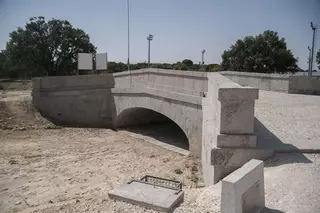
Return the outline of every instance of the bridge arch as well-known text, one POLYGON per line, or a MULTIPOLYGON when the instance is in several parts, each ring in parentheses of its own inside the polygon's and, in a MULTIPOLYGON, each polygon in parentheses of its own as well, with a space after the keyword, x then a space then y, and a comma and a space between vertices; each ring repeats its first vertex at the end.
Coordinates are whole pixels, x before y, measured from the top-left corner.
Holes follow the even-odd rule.
MULTIPOLYGON (((131 127, 145 125, 150 125, 150 128, 158 128, 157 130, 161 134, 165 134, 166 139, 170 138, 172 139, 163 141, 164 137, 159 137, 159 135, 151 134, 156 139, 162 138, 159 140, 184 149, 189 150, 189 140, 186 131, 177 123, 173 119, 169 117, 171 115, 165 115, 154 110, 149 108, 141 107, 131 107, 122 110, 117 116, 114 121, 114 125, 116 129, 124 127, 131 127)), ((143 130, 143 127, 139 129, 143 130)), ((151 132, 155 132, 154 130, 151 132)))
POLYGON ((115 113, 113 116, 113 127, 115 128, 120 126, 124 124, 124 122, 136 113, 144 113, 148 110, 152 110, 146 113, 151 113, 155 112, 160 114, 159 116, 163 118, 163 116, 172 121, 182 130, 186 137, 188 141, 189 148, 190 154, 197 157, 201 157, 202 119, 202 109, 201 105, 194 104, 162 97, 156 94, 149 94, 144 92, 135 91, 132 89, 129 91, 122 89, 117 90, 113 91, 113 97, 115 109, 115 113))

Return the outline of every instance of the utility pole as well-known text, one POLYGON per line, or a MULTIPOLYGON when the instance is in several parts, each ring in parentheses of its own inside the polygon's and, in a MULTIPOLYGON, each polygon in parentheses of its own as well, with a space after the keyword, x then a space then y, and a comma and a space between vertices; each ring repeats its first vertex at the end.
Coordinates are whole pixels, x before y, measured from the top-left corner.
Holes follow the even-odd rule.
POLYGON ((204 49, 201 51, 202 55, 202 67, 204 64, 204 57, 205 49, 204 49))
POLYGON ((312 42, 311 55, 310 68, 309 72, 309 76, 312 76, 313 65, 314 49, 315 36, 316 26, 315 27, 311 21, 310 23, 311 27, 313 31, 313 38, 312 42))
POLYGON ((127 0, 127 15, 128 21, 127 19, 128 25, 128 30, 127 28, 128 34, 128 57, 127 61, 128 71, 130 71, 130 32, 129 34, 130 30, 129 32, 130 28, 129 15, 130 12, 129 7, 129 0, 127 0))
POLYGON ((308 48, 309 52, 308 61, 308 77, 311 69, 311 49, 309 45, 308 48))
POLYGON ((148 67, 150 67, 150 43, 153 39, 153 35, 149 34, 148 38, 147 36, 148 44, 148 67))

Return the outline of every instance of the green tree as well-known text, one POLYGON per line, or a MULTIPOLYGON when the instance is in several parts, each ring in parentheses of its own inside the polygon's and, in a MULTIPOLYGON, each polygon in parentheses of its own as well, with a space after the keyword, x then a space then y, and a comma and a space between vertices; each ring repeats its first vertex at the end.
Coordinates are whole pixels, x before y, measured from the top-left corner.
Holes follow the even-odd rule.
POLYGON ((6 52, 2 51, 0 53, 0 78, 2 78, 6 77, 5 68, 5 63, 6 59, 5 57, 5 53, 6 52))
POLYGON ((297 59, 293 56, 292 51, 288 49, 284 38, 280 39, 277 32, 271 31, 266 31, 256 36, 250 36, 246 37, 242 40, 237 40, 236 43, 231 46, 229 50, 223 52, 222 57, 221 70, 228 70, 248 72, 273 73, 285 73, 289 72, 293 73, 297 71, 297 59))
POLYGON ((96 50, 95 46, 91 43, 88 35, 83 30, 75 28, 68 21, 64 20, 53 19, 47 22, 44 17, 33 17, 25 26, 24 28, 19 28, 11 33, 10 34, 10 39, 7 43, 6 50, 6 67, 8 71, 16 73, 19 77, 48 75, 52 76, 59 75, 70 75, 75 74, 77 67, 77 54, 81 52, 90 53, 94 53, 96 50))
POLYGON ((184 59, 182 62, 182 64, 189 68, 190 67, 192 67, 193 63, 193 61, 189 59, 184 59))
POLYGON ((318 52, 317 51, 316 61, 318 65, 318 69, 320 69, 320 48, 318 52))
POLYGON ((216 72, 220 70, 220 65, 218 64, 208 64, 206 67, 206 71, 209 72, 216 72))

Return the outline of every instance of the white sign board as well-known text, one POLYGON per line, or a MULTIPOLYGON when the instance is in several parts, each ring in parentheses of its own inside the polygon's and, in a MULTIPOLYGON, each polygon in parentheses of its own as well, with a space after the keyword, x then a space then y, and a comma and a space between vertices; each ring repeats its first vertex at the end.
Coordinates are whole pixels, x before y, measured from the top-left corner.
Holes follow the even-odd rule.
POLYGON ((92 53, 78 53, 78 70, 92 70, 93 68, 93 57, 92 53))
POLYGON ((96 55, 96 70, 107 70, 107 53, 99 53, 97 54, 96 55))

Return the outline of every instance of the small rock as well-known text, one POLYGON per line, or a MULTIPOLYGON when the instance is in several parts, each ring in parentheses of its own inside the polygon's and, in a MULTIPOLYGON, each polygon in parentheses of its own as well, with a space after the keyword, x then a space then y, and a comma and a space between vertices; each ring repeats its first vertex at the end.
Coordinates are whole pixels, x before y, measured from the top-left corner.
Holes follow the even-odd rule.
POLYGON ((15 202, 15 205, 19 205, 23 202, 22 201, 19 201, 15 202))
POLYGON ((184 172, 180 169, 176 169, 173 171, 177 174, 182 174, 184 172))
POLYGON ((10 188, 5 188, 0 190, 2 192, 10 190, 8 189, 10 188))
POLYGON ((17 161, 13 159, 11 159, 10 161, 9 159, 9 164, 14 165, 12 164, 17 164, 17 161))
POLYGON ((53 204, 53 201, 51 200, 49 200, 49 203, 53 204))
POLYGON ((151 155, 148 157, 153 158, 155 157, 155 155, 151 155))
POLYGON ((164 163, 171 161, 170 160, 166 158, 166 159, 163 160, 164 163))
POLYGON ((27 129, 25 127, 21 127, 20 126, 19 131, 25 131, 27 129))
POLYGON ((76 202, 77 203, 79 203, 81 201, 77 199, 76 202))

